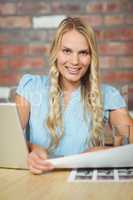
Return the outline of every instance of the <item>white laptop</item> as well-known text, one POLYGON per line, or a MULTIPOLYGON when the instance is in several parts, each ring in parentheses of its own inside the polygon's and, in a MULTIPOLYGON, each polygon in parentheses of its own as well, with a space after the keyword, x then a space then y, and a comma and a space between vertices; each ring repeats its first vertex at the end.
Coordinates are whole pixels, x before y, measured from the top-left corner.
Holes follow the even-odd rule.
POLYGON ((24 133, 21 126, 17 110, 16 105, 15 103, 0 103, 0 167, 5 168, 28 169, 27 168, 27 161, 28 149, 26 143, 25 136, 24 138, 24 133))

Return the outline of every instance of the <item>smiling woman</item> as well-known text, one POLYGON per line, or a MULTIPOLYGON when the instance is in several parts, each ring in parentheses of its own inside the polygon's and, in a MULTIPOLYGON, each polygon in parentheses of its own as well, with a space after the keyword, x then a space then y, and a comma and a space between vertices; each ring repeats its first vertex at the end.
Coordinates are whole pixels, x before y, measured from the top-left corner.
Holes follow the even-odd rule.
POLYGON ((63 84, 64 90, 69 90, 69 86, 71 91, 72 86, 71 86, 72 84, 74 89, 80 85, 81 78, 82 78, 88 69, 90 64, 90 60, 89 47, 87 42, 84 36, 77 31, 75 30, 73 30, 68 32, 63 35, 61 43, 58 54, 57 55, 57 66, 58 70, 61 75, 61 83, 63 84))
MULTIPOLYGON (((54 169, 54 166, 46 161, 47 157, 65 156, 69 155, 82 153, 82 152, 101 149, 103 144, 103 129, 104 123, 108 123, 110 126, 118 124, 124 124, 133 125, 133 121, 130 117, 124 100, 118 91, 111 86, 100 83, 97 47, 93 29, 78 18, 74 18, 68 17, 61 22, 58 28, 52 43, 50 51, 50 62, 51 66, 49 76, 35 76, 28 74, 22 78, 16 92, 16 102, 22 126, 25 129, 29 124, 29 130, 28 134, 30 135, 29 144, 29 149, 28 164, 30 171, 37 174, 54 169)), ((130 136, 130 143, 133 143, 133 129, 130 136)))

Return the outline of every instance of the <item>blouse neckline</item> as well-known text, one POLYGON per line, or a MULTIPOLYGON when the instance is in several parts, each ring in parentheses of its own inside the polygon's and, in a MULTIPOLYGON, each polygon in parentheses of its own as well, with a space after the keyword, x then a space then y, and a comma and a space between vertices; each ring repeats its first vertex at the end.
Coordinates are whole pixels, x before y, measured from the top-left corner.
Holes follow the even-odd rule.
POLYGON ((76 98, 77 100, 80 94, 81 86, 78 87, 78 88, 73 91, 72 92, 70 96, 68 104, 65 106, 64 103, 63 91, 61 94, 61 105, 64 113, 68 112, 68 111, 73 103, 74 100, 75 102, 76 98))

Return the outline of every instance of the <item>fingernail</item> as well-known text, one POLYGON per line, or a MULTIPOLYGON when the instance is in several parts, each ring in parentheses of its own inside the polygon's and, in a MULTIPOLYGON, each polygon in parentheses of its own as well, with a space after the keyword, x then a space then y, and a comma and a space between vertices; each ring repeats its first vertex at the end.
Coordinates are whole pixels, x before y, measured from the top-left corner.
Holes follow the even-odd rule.
POLYGON ((52 170, 54 169, 54 166, 50 166, 49 169, 52 170))

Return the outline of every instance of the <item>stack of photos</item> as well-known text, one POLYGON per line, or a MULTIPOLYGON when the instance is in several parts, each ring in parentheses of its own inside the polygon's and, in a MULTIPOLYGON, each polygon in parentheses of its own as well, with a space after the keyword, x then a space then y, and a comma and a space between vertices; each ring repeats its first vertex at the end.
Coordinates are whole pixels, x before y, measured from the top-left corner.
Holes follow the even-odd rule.
POLYGON ((101 182, 115 182, 120 181, 118 182, 129 181, 133 181, 133 168, 105 168, 97 169, 83 168, 79 168, 81 169, 76 169, 71 171, 69 176, 68 179, 69 182, 96 182, 94 181, 101 182))

